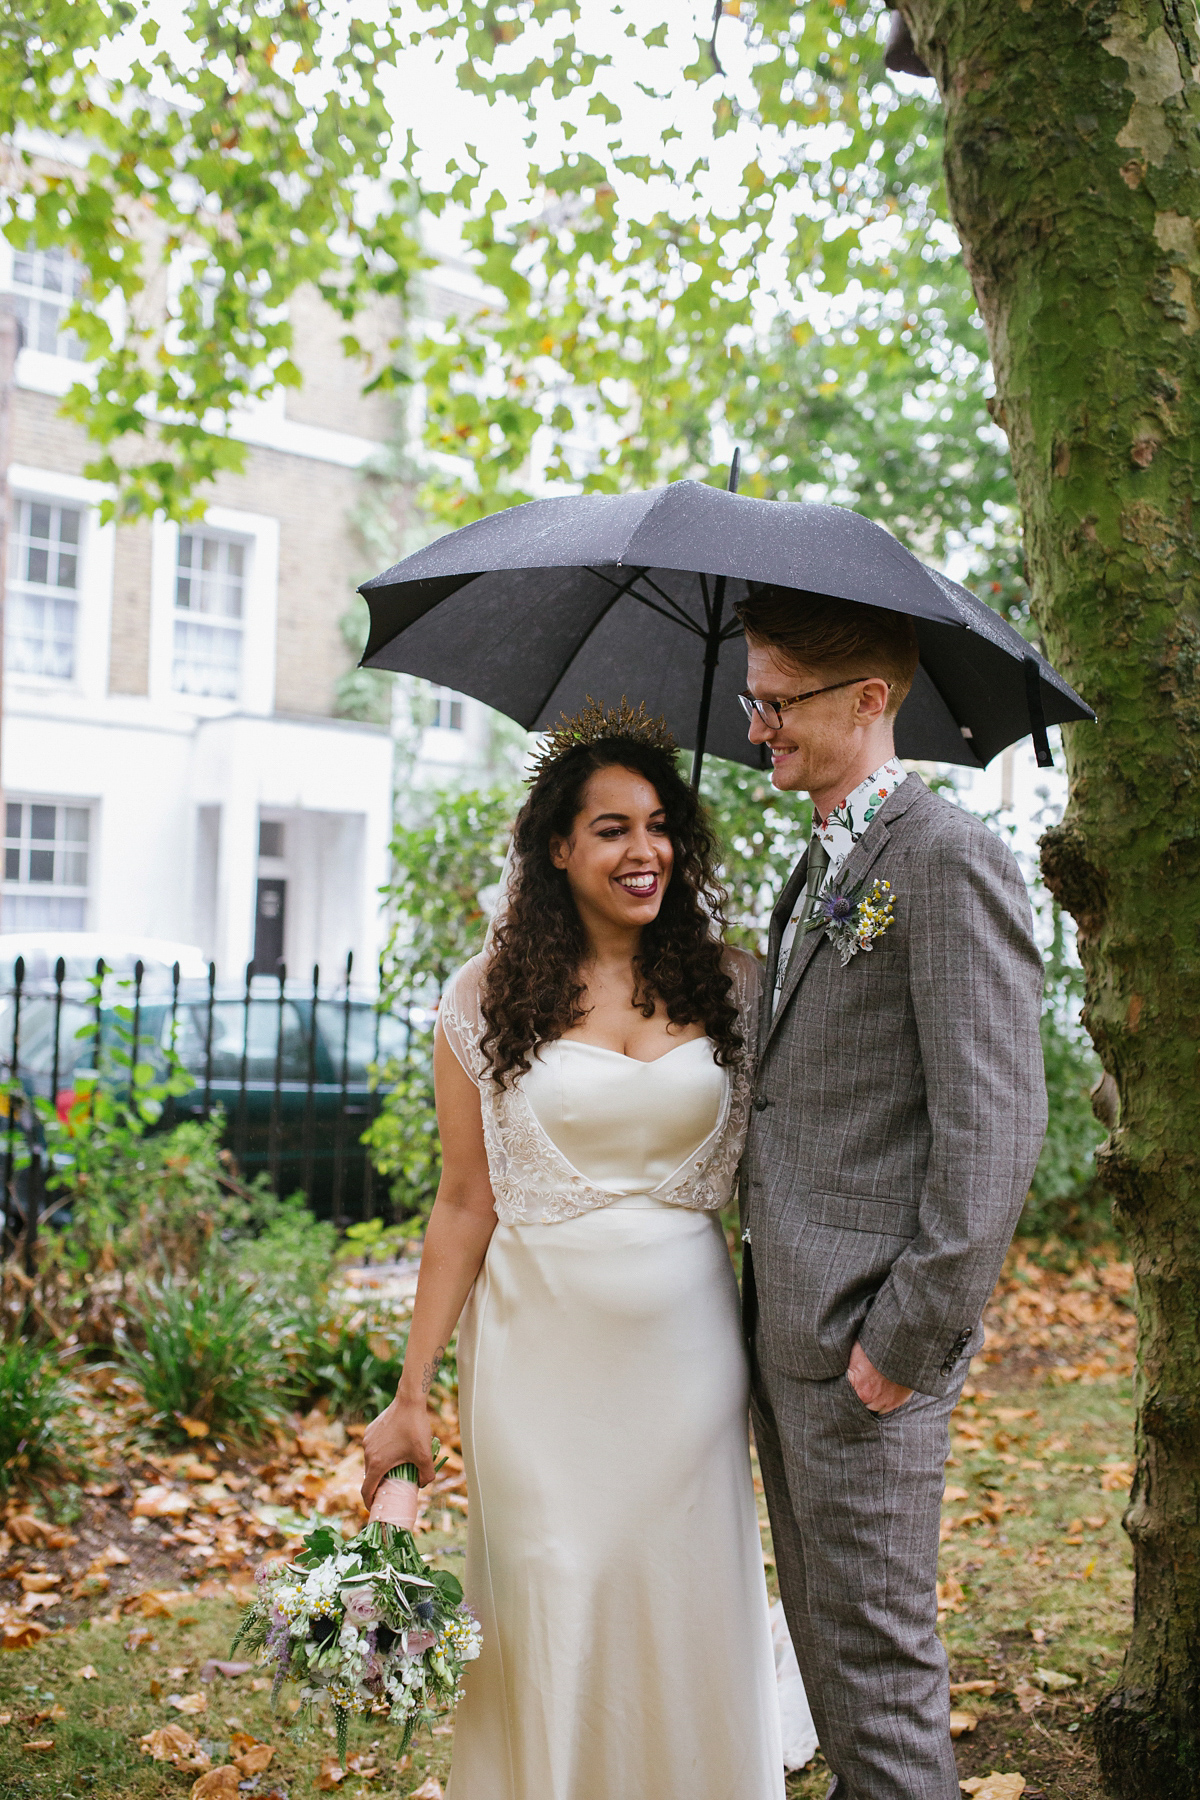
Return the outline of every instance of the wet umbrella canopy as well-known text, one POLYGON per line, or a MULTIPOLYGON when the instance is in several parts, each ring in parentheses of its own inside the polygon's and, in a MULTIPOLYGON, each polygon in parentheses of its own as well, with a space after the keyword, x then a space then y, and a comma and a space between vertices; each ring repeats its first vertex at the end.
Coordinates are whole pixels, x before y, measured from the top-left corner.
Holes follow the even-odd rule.
POLYGON ((589 694, 611 703, 625 696, 664 717, 682 745, 702 752, 761 767, 736 698, 747 677, 742 629, 733 609, 753 583, 795 588, 907 613, 915 620, 920 652, 917 679, 897 718, 896 749, 904 757, 979 766, 1032 729, 1040 761, 1049 761, 1045 725, 1095 717, 1085 703, 1006 621, 962 587, 920 563, 882 527, 843 507, 755 499, 688 480, 646 493, 540 499, 479 520, 434 542, 361 586, 372 615, 364 666, 413 674, 467 693, 537 731, 580 709, 589 694))

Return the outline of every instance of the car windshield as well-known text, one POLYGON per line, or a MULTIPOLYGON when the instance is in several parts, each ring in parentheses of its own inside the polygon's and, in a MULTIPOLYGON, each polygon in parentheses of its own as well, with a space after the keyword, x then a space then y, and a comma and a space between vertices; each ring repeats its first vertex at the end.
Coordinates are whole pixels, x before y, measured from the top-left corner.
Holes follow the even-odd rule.
POLYGON ((335 1082, 342 1079, 343 1047, 345 1043, 347 1081, 362 1084, 367 1080, 370 1066, 404 1056, 408 1036, 405 1021, 396 1015, 381 1013, 367 1003, 351 1002, 348 1023, 344 1002, 318 1002, 318 1027, 328 1052, 335 1082))
MULTIPOLYGON (((55 1024, 55 1005, 53 999, 37 996, 23 1002, 21 1009, 18 1066, 38 1075, 49 1075, 53 1068, 55 1024)), ((90 1066, 93 1056, 91 1037, 80 1039, 76 1035, 80 1029, 94 1024, 94 1008, 64 998, 59 1025, 59 1078, 69 1076, 78 1065, 90 1066)), ((7 1062, 11 1045, 12 1014, 10 1008, 6 1021, 4 1055, 7 1062)))
MULTIPOLYGON (((308 1035, 295 1003, 286 1000, 281 1010, 276 1000, 252 999, 249 1008, 249 1029, 247 1042, 246 1009, 241 1001, 216 1002, 212 1012, 212 1079, 240 1081, 244 1050, 248 1082, 274 1081, 278 1054, 282 1081, 308 1081, 308 1035)), ((204 1077, 208 1020, 208 1004, 181 1006, 177 1024, 177 1052, 185 1067, 197 1078, 204 1077)), ((170 1021, 167 1014, 160 1042, 164 1047, 169 1043, 170 1021)))
MULTIPOLYGON (((241 1000, 216 1001, 212 1017, 212 1078, 217 1081, 241 1081, 244 1046, 248 1082, 274 1082, 278 1050, 283 1082, 307 1082, 309 1075, 309 1007, 286 999, 281 1013, 277 999, 263 997, 250 1000, 248 1045, 244 1045, 246 1009, 241 1000)), ((355 1000, 349 1009, 346 1080, 359 1087, 368 1081, 370 1066, 406 1056, 409 1035, 403 1018, 377 1012, 371 1004, 355 1000)), ((18 1066, 33 1076, 49 1077, 54 1066, 55 1006, 53 997, 34 995, 22 1001, 18 1066)), ((58 1066, 61 1085, 78 1069, 94 1067, 95 1047, 91 1030, 82 1039, 77 1033, 95 1024, 95 1005, 63 997, 58 1033, 58 1066)), ((317 1083, 341 1083, 344 1033, 348 1019, 343 1001, 318 1003, 319 1046, 314 1072, 317 1083)), ((175 1048, 182 1064, 200 1082, 205 1074, 208 1001, 187 1001, 178 1005, 175 1048)), ((138 1060, 151 1062, 158 1077, 164 1076, 171 1033, 170 1008, 159 999, 142 1009, 138 1060)), ((128 1050, 131 1025, 129 999, 121 994, 122 1017, 106 1006, 103 1015, 103 1046, 106 1053, 115 1044, 128 1050)), ((0 1022, 0 1060, 7 1061, 11 1040, 11 1004, 0 1022)))

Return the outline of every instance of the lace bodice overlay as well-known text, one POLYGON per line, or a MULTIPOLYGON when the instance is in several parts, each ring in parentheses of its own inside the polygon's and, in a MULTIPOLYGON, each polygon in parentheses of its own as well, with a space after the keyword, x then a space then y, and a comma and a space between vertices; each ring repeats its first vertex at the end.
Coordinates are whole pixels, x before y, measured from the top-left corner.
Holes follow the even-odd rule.
MULTIPOLYGON (((485 1028, 480 1000, 485 958, 481 953, 456 973, 443 994, 437 1017, 452 1051, 480 1092, 484 1137, 497 1216, 503 1225, 555 1223, 610 1204, 616 1197, 612 1188, 593 1185, 563 1155, 540 1124, 518 1079, 502 1086, 493 1081, 480 1047, 485 1028)), ((744 1049, 736 1065, 725 1072, 724 1098, 714 1130, 664 1182, 652 1190, 654 1200, 693 1210, 718 1211, 728 1200, 746 1134, 761 975, 757 964, 748 953, 729 948, 724 953, 725 967, 733 982, 744 1049)))

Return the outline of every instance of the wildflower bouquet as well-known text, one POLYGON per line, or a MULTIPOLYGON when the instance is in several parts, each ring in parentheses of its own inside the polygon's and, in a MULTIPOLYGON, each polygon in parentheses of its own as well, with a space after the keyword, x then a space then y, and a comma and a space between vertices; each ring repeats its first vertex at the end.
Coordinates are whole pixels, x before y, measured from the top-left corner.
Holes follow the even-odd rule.
POLYGON ((259 1662, 274 1664, 273 1701, 286 1680, 299 1683, 301 1705, 313 1709, 326 1702, 334 1714, 339 1758, 344 1762, 350 1715, 384 1711, 403 1731, 401 1754, 419 1724, 454 1706, 464 1665, 480 1654, 481 1628, 463 1601, 463 1588, 452 1573, 427 1566, 411 1534, 416 1515, 417 1470, 406 1463, 381 1482, 366 1527, 347 1544, 333 1527, 317 1522, 304 1539, 305 1550, 294 1563, 263 1564, 255 1575, 259 1593, 244 1615, 233 1644, 257 1649, 259 1662))

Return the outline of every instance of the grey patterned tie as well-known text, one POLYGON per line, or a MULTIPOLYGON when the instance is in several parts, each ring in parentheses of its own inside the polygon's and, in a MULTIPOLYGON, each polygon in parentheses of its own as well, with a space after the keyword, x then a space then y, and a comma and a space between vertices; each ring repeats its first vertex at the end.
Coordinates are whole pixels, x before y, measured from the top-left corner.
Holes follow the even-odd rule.
POLYGON ((807 877, 804 898, 781 987, 787 985, 787 979, 807 932, 807 928, 813 916, 816 901, 830 862, 829 851, 815 831, 809 845, 807 877))

